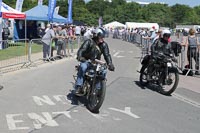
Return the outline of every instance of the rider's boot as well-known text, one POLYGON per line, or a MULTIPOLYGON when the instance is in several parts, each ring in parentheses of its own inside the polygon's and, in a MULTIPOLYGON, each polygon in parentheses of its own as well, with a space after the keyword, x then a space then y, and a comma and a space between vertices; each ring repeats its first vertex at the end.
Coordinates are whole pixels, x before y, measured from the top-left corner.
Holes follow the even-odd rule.
POLYGON ((80 96, 83 94, 83 91, 81 86, 77 86, 75 91, 75 95, 80 96))

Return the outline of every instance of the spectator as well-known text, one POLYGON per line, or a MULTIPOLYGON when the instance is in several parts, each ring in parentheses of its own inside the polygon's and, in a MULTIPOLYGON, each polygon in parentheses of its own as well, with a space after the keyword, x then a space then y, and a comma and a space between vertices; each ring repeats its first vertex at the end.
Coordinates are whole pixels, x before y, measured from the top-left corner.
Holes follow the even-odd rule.
POLYGON ((50 28, 50 24, 47 24, 47 28, 45 30, 45 34, 50 28))
POLYGON ((45 61, 49 61, 50 49, 52 48, 50 46, 52 42, 52 39, 56 38, 55 37, 55 32, 57 27, 56 27, 54 24, 53 29, 48 30, 46 34, 42 37, 43 49, 43 60, 45 61))
POLYGON ((187 38, 186 46, 188 47, 187 56, 189 63, 189 68, 192 69, 193 69, 192 66, 192 59, 193 57, 196 63, 195 68, 196 69, 195 73, 196 75, 200 75, 199 70, 199 49, 198 51, 199 47, 199 43, 198 39, 195 35, 195 31, 196 33, 195 29, 191 28, 189 31, 188 40, 187 38))
POLYGON ((80 41, 81 31, 81 27, 80 26, 76 26, 75 29, 75 34, 77 38, 78 47, 80 45, 80 41))
POLYGON ((61 52, 64 48, 64 43, 65 35, 64 31, 61 26, 58 26, 58 30, 56 36, 57 39, 58 37, 57 44, 57 56, 58 54, 61 59, 62 57, 63 56, 61 52))
POLYGON ((75 33, 75 26, 70 26, 69 30, 68 31, 68 53, 70 53, 69 51, 69 47, 71 50, 71 54, 70 55, 70 57, 72 53, 73 54, 74 51, 73 50, 74 48, 73 43, 76 38, 75 33))

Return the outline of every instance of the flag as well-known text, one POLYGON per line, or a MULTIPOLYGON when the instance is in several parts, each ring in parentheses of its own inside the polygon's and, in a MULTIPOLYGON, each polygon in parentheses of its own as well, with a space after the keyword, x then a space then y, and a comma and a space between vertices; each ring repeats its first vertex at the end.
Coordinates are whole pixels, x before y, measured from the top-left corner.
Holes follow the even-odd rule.
POLYGON ((72 21, 72 0, 68 0, 68 23, 72 23, 73 19, 72 21))
POLYGON ((59 10, 60 7, 58 5, 55 9, 55 13, 58 14, 59 10))
POLYGON ((38 5, 43 5, 43 0, 38 0, 38 5))
POLYGON ((53 16, 56 5, 56 0, 49 0, 48 9, 48 19, 49 21, 53 21, 53 16))
POLYGON ((99 17, 98 24, 99 22, 99 27, 101 27, 103 23, 103 21, 102 17, 99 17))
POLYGON ((16 10, 21 12, 22 11, 22 7, 23 3, 24 0, 17 0, 16 5, 16 10))

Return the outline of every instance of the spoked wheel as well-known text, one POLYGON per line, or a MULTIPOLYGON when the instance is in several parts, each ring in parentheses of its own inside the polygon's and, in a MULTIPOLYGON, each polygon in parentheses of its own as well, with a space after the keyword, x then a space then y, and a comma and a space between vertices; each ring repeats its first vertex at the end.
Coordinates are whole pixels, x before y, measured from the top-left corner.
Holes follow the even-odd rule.
POLYGON ((102 105, 105 97, 106 87, 106 83, 103 79, 103 81, 99 81, 101 82, 100 85, 101 83, 101 88, 99 89, 96 88, 92 90, 88 97, 88 102, 86 107, 89 108, 87 109, 94 113, 98 113, 100 108, 102 105))
POLYGON ((140 71, 140 83, 142 86, 146 86, 149 82, 147 79, 147 65, 143 65, 140 71))
POLYGON ((178 72, 169 72, 167 77, 166 80, 162 81, 164 82, 160 84, 160 93, 164 95, 170 95, 174 92, 177 87, 179 80, 179 76, 178 72))

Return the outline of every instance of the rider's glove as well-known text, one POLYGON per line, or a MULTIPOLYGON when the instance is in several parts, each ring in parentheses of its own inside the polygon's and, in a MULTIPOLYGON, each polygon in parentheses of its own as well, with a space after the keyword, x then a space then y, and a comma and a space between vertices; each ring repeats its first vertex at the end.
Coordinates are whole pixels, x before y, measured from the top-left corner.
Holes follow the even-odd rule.
POLYGON ((111 71, 114 71, 115 69, 114 65, 112 63, 108 65, 108 69, 111 71))

